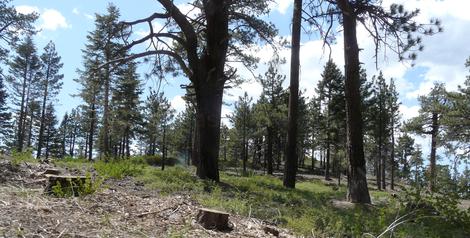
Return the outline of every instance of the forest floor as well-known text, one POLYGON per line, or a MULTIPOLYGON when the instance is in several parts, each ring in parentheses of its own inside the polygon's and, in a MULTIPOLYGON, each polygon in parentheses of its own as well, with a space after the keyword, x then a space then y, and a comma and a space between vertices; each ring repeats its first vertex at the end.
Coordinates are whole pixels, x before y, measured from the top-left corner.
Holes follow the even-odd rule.
MULTIPOLYGON (((99 161, 93 163, 74 159, 56 160, 49 164, 36 162, 29 157, 19 157, 2 159, 0 155, 0 237, 270 237, 279 232, 279 237, 377 237, 384 234, 396 237, 470 237, 470 215, 461 213, 469 205, 468 201, 460 202, 460 208, 449 206, 429 210, 421 195, 408 191, 378 191, 370 183, 371 205, 357 205, 345 201, 346 189, 343 181, 339 187, 336 180, 325 181, 323 176, 299 174, 295 189, 285 188, 278 176, 262 175, 257 171, 241 176, 239 169, 224 168, 220 173, 220 184, 195 178, 193 168, 178 166, 169 166, 163 171, 158 167, 152 166, 142 157, 107 162, 99 161), (49 168, 59 169, 63 174, 84 175, 92 178, 95 192, 77 197, 56 197, 43 193, 47 181, 40 173, 49 168), (205 229, 196 222, 196 216, 199 208, 216 209, 230 214, 229 220, 231 231, 221 232, 205 229), (390 228, 403 214, 408 219, 396 227, 390 228), (463 220, 449 219, 448 214, 464 216, 463 220)), ((439 196, 445 202, 446 196, 439 196)))
MULTIPOLYGON (((181 237, 270 237, 270 233, 264 232, 267 226, 279 232, 281 237, 294 237, 288 230, 271 226, 258 219, 230 214, 230 223, 232 230, 228 232, 221 232, 205 229, 195 222, 197 212, 202 206, 189 195, 171 195, 161 196, 157 190, 147 188, 141 183, 130 177, 119 179, 107 179, 99 191, 88 196, 61 198, 51 196, 44 194, 45 179, 39 174, 52 166, 47 164, 22 162, 16 165, 9 160, 2 159, 0 163, 0 237, 181 237)), ((59 168, 66 174, 84 174, 84 170, 59 168)))

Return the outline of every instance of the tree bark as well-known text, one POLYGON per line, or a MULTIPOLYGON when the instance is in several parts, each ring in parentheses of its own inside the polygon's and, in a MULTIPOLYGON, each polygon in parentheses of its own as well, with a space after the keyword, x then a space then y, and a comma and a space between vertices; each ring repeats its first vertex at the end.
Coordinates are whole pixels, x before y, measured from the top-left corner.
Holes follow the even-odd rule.
POLYGON ((435 190, 436 170, 436 159, 437 139, 439 127, 438 120, 438 114, 434 112, 433 114, 432 112, 432 123, 431 140, 431 144, 430 165, 430 176, 429 187, 430 191, 434 192, 435 190))
POLYGON ((347 154, 350 163, 348 185, 348 200, 354 203, 370 203, 371 201, 367 185, 366 172, 366 162, 364 157, 363 138, 363 122, 361 108, 360 81, 359 66, 359 48, 357 43, 356 28, 356 17, 350 5, 350 2, 346 0, 336 0, 342 12, 343 19, 344 39, 345 73, 345 88, 346 106, 347 128, 347 154))
POLYGON ((199 160, 197 168, 197 174, 200 178, 213 180, 219 182, 219 177, 218 164, 220 128, 221 112, 223 89, 219 89, 218 93, 214 93, 210 90, 204 87, 205 88, 198 88, 197 98, 198 102, 197 104, 198 110, 197 117, 198 137, 197 141, 199 141, 198 146, 199 160))
POLYGON ((45 76, 46 81, 44 87, 45 87, 43 97, 42 107, 41 116, 40 126, 38 142, 37 154, 36 158, 39 159, 41 155, 42 146, 43 142, 44 128, 45 120, 46 104, 48 92, 48 88, 49 70, 49 66, 46 71, 46 78, 45 76))
POLYGON ((95 102, 95 96, 93 96, 93 101, 91 106, 90 117, 90 125, 88 135, 88 160, 91 161, 93 160, 93 145, 95 126, 95 112, 96 114, 95 107, 96 107, 95 102))
POLYGON ((266 149, 267 174, 272 175, 273 175, 273 128, 270 126, 268 126, 267 129, 267 151, 266 149))
POLYGON ((391 165, 391 174, 390 189, 393 190, 394 190, 394 183, 395 165, 395 141, 394 128, 395 128, 393 115, 392 114, 391 127, 392 125, 391 136, 391 159, 390 157, 391 165))
POLYGON ((292 26, 292 46, 291 51, 290 86, 288 121, 287 143, 286 152, 285 168, 283 186, 291 188, 295 188, 297 168, 297 130, 299 95, 298 89, 299 87, 299 75, 300 61, 299 56, 300 50, 301 28, 302 0, 294 0, 294 4, 292 26))

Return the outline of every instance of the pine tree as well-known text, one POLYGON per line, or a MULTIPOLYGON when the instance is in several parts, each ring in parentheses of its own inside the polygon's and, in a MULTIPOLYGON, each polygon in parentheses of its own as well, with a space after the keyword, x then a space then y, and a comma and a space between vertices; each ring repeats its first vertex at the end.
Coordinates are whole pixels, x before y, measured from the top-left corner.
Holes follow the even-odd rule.
POLYGON ((59 123, 55 114, 55 110, 52 104, 53 103, 49 103, 46 108, 44 136, 45 150, 44 158, 47 160, 50 158, 63 158, 63 146, 62 142, 61 133, 57 130, 56 125, 59 123))
POLYGON ((63 74, 59 74, 60 69, 62 68, 63 64, 60 62, 61 58, 56 51, 54 43, 51 40, 44 49, 44 53, 40 56, 41 62, 41 78, 39 84, 42 90, 42 97, 41 116, 39 133, 37 149, 37 158, 40 158, 42 151, 43 144, 44 138, 43 138, 45 126, 46 105, 57 95, 62 86, 63 74))
POLYGON ((436 153, 437 147, 441 145, 442 124, 441 119, 445 116, 446 106, 448 102, 444 85, 436 83, 428 96, 421 96, 419 99, 421 108, 420 108, 418 116, 411 119, 407 123, 406 127, 408 131, 420 135, 431 135, 431 149, 429 171, 429 188, 431 191, 435 191, 436 169, 437 154, 436 153))
POLYGON ((297 166, 298 156, 297 151, 298 117, 299 89, 300 57, 299 59, 300 51, 300 45, 301 35, 300 31, 301 27, 302 9, 302 0, 294 0, 292 27, 292 40, 290 74, 289 94, 288 121, 286 155, 285 168, 283 182, 284 186, 290 188, 295 188, 295 184, 297 171, 297 166))
POLYGON ((400 127, 399 123, 400 117, 399 108, 400 102, 398 101, 399 95, 396 89, 395 82, 393 78, 390 79, 388 92, 387 109, 388 107, 390 118, 390 138, 391 136, 390 147, 390 177, 391 177, 390 186, 391 190, 394 190, 395 176, 397 165, 395 158, 395 143, 396 145, 395 136, 395 132, 400 127))
POLYGON ((11 136, 12 130, 11 132, 12 127, 11 120, 11 114, 8 107, 7 102, 7 97, 8 97, 3 79, 4 79, 1 75, 3 75, 0 71, 0 145, 5 144, 9 136, 11 136))
POLYGON ((16 151, 23 151, 27 132, 27 116, 31 114, 30 108, 32 99, 36 98, 38 83, 40 76, 39 72, 40 68, 40 62, 36 52, 36 48, 31 36, 28 35, 20 45, 15 50, 17 55, 8 63, 10 75, 6 78, 13 90, 14 104, 18 107, 17 114, 15 118, 17 127, 16 130, 16 151))
POLYGON ((265 72, 264 77, 259 76, 259 81, 263 88, 261 98, 266 100, 260 100, 256 103, 264 104, 255 108, 259 108, 258 119, 264 128, 266 126, 266 140, 267 146, 265 154, 267 165, 267 173, 273 175, 273 163, 274 159, 273 154, 274 137, 280 130, 278 129, 282 127, 283 116, 285 118, 285 107, 282 101, 281 97, 283 93, 282 83, 283 83, 286 77, 279 73, 279 67, 285 62, 277 56, 268 62, 268 70, 265 72))
POLYGON ((250 126, 253 122, 253 115, 251 106, 252 98, 245 92, 243 97, 240 96, 238 100, 234 105, 234 112, 229 118, 235 129, 238 137, 239 146, 242 150, 240 160, 242 161, 243 175, 246 175, 247 171, 248 151, 248 142, 250 137, 252 133, 251 126, 250 126))
POLYGON ((8 53, 8 46, 15 46, 19 39, 21 35, 31 35, 35 33, 35 28, 33 25, 34 21, 38 18, 38 13, 22 14, 17 12, 14 6, 9 6, 10 0, 0 0, 0 39, 3 41, 0 45, 0 61, 5 59, 8 53))
POLYGON ((409 157, 412 156, 415 150, 414 146, 415 142, 414 139, 405 132, 398 138, 398 144, 396 150, 396 155, 398 163, 401 165, 401 170, 398 177, 408 180, 410 179, 411 171, 409 157))
POLYGON ((389 124, 390 120, 390 113, 387 107, 389 98, 388 87, 383 76, 382 72, 380 72, 378 77, 374 77, 373 79, 375 83, 374 88, 374 107, 373 105, 372 110, 374 117, 374 123, 373 136, 376 146, 377 146, 376 151, 375 170, 377 187, 380 191, 380 189, 385 189, 386 153, 386 148, 388 144, 388 140, 390 135, 390 128, 389 124))
POLYGON ((114 156, 121 157, 130 157, 130 144, 136 133, 137 127, 141 122, 142 120, 140 112, 140 101, 139 97, 142 92, 135 63, 130 62, 123 66, 122 72, 117 75, 117 80, 116 85, 113 91, 112 102, 112 133, 114 152, 114 156))
POLYGON ((432 19, 430 24, 418 24, 415 19, 420 10, 405 11, 403 5, 392 4, 389 11, 383 7, 380 1, 359 1, 343 0, 331 1, 311 0, 309 5, 307 21, 313 26, 319 28, 319 32, 326 33, 321 35, 327 45, 334 40, 335 31, 330 31, 338 21, 342 25, 344 42, 345 74, 345 93, 346 97, 348 138, 347 143, 347 153, 349 160, 348 200, 357 203, 370 203, 370 197, 367 185, 366 170, 366 163, 364 151, 364 124, 361 106, 362 101, 360 90, 360 61, 359 56, 360 50, 357 38, 357 25, 360 24, 367 29, 374 42, 376 59, 378 59, 378 51, 384 48, 389 48, 398 55, 401 60, 406 58, 405 52, 410 52, 407 58, 413 60, 417 57, 415 51, 423 49, 420 34, 430 35, 435 33, 434 27, 441 32, 440 22, 432 19), (391 40, 395 44, 389 44, 391 40))
MULTIPOLYGON (((97 61, 101 64, 104 62, 109 62, 114 59, 124 57, 121 50, 122 46, 119 42, 119 36, 121 28, 119 25, 119 19, 120 15, 119 10, 115 5, 109 4, 107 8, 107 14, 101 15, 96 13, 95 22, 95 30, 87 36, 88 43, 86 46, 85 54, 90 54, 94 56, 97 61)), ((101 97, 102 101, 100 103, 103 109, 102 121, 99 136, 99 142, 100 156, 102 156, 106 159, 111 155, 110 130, 111 109, 110 104, 112 88, 116 76, 111 69, 111 65, 107 64, 99 69, 102 96, 101 97)))
POLYGON ((322 79, 317 86, 317 93, 324 109, 323 112, 324 127, 323 134, 324 134, 323 143, 326 151, 325 168, 325 179, 330 180, 331 151, 334 144, 335 148, 335 158, 339 148, 343 148, 345 135, 343 134, 345 131, 345 107, 344 84, 344 79, 342 74, 334 62, 330 60, 326 63, 322 75, 322 79))

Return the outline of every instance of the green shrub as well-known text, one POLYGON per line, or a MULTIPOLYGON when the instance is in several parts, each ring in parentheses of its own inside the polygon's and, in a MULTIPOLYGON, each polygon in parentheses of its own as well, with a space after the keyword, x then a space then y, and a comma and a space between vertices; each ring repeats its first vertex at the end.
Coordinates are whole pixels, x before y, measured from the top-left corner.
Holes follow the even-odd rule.
POLYGON ((143 173, 144 165, 135 163, 136 162, 132 160, 123 159, 121 160, 112 160, 107 162, 103 161, 96 161, 93 165, 94 169, 102 176, 106 178, 113 178, 120 179, 127 176, 135 176, 139 175, 143 173))
MULTIPOLYGON (((135 158, 138 160, 140 160, 149 165, 154 166, 161 166, 162 164, 162 159, 161 155, 143 155, 145 156, 140 156, 140 158, 135 158)), ((173 166, 177 164, 179 162, 176 158, 170 157, 165 159, 165 165, 169 166, 173 166)))
POLYGON ((29 148, 24 151, 20 152, 14 151, 12 153, 12 159, 13 157, 12 163, 15 165, 17 165, 23 162, 37 162, 33 157, 32 152, 32 148, 29 148))

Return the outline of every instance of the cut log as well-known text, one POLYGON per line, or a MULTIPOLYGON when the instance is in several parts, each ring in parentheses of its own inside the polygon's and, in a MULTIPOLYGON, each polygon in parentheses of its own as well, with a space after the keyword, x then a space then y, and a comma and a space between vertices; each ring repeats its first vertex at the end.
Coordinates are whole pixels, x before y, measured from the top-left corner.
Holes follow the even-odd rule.
POLYGON ((198 211, 197 218, 197 222, 203 226, 204 228, 213 230, 213 229, 221 231, 225 231, 230 230, 230 228, 228 222, 229 214, 224 212, 209 209, 201 208, 198 211))
POLYGON ((45 175, 48 181, 47 185, 45 189, 45 193, 49 194, 53 194, 55 192, 54 191, 53 187, 59 185, 60 185, 61 191, 65 193, 71 193, 75 196, 79 196, 80 187, 86 184, 86 179, 88 179, 84 176, 80 176, 54 175, 47 174, 45 175))
POLYGON ((43 173, 42 171, 41 175, 57 175, 61 174, 61 171, 59 169, 53 168, 50 168, 46 169, 43 173))

